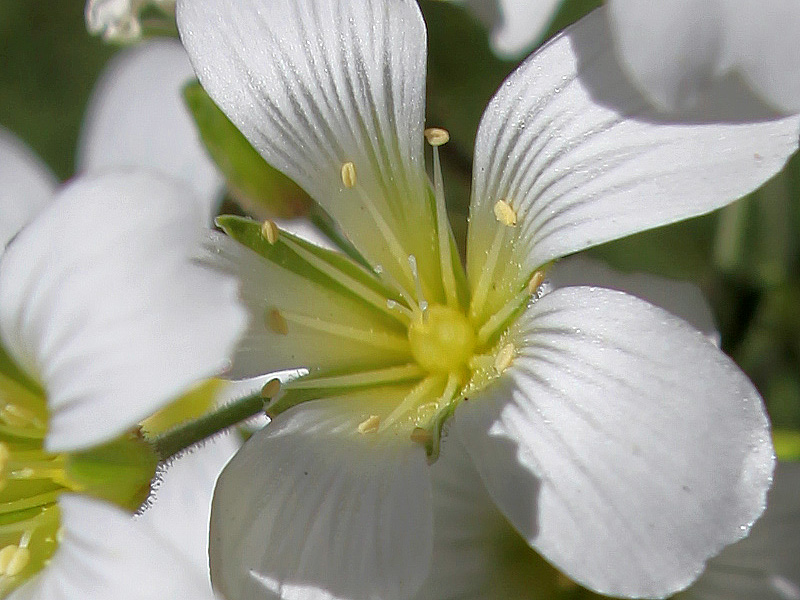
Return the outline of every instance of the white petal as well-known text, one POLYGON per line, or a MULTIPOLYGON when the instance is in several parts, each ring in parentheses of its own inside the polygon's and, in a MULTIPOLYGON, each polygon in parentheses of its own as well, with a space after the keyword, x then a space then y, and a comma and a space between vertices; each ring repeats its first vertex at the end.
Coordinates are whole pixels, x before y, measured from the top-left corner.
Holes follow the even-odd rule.
POLYGON ((722 4, 726 8, 729 26, 725 39, 728 45, 727 51, 736 58, 735 68, 740 70, 744 78, 758 94, 777 109, 789 113, 800 112, 800 46, 797 42, 797 32, 800 27, 800 4, 794 0, 772 0, 768 3, 750 2, 742 0, 727 0, 722 4))
POLYGON ((597 288, 564 288, 543 296, 523 314, 511 335, 518 354, 504 376, 460 406, 454 417, 465 430, 464 440, 495 502, 529 543, 573 579, 597 591, 615 596, 662 597, 685 587, 697 577, 707 559, 743 536, 762 510, 773 467, 773 452, 764 408, 755 388, 727 357, 691 327, 662 310, 623 293, 597 288))
POLYGON ((694 585, 678 597, 682 600, 796 600, 800 599, 800 463, 777 463, 774 485, 769 493, 767 507, 763 516, 753 527, 749 537, 725 549, 720 555, 709 561, 705 572, 694 585))
POLYGON ((429 477, 423 449, 407 441, 385 440, 377 434, 358 434, 355 428, 370 414, 370 408, 349 398, 321 400, 304 404, 278 416, 265 429, 254 434, 224 470, 217 487, 212 508, 211 545, 212 579, 217 589, 228 598, 246 600, 277 596, 290 600, 331 599, 359 600, 377 598, 392 600, 410 597, 427 574, 431 557, 432 518, 429 477))
POLYGON ((720 335, 717 330, 712 310, 699 287, 691 282, 670 279, 646 273, 628 273, 617 271, 601 261, 578 255, 559 261, 548 275, 548 279, 555 288, 574 286, 594 286, 608 288, 628 293, 663 308, 687 322, 700 331, 716 345, 720 346, 720 335))
POLYGON ((303 368, 311 370, 374 369, 412 361, 405 331, 396 321, 338 288, 320 284, 315 271, 310 266, 305 274, 294 273, 265 258, 227 236, 211 235, 209 241, 209 260, 215 267, 238 278, 240 282, 240 296, 250 315, 248 329, 241 337, 234 354, 229 376, 233 378, 252 377, 281 370, 303 368), (270 316, 274 310, 288 318, 285 331, 276 330, 270 316), (308 320, 305 325, 291 320, 289 312, 308 320))
POLYGON ((222 469, 241 445, 238 432, 233 432, 229 435, 221 435, 175 459, 160 472, 147 506, 137 518, 137 522, 159 534, 182 552, 195 566, 198 571, 208 575, 208 538, 212 495, 216 481, 222 469))
POLYGON ((692 0, 668 0, 656 3, 633 0, 609 0, 609 14, 612 30, 622 63, 661 108, 672 110, 697 104, 717 73, 725 54, 724 32, 726 16, 721 2, 696 2, 692 0))
POLYGON ((545 583, 538 577, 546 564, 534 552, 511 526, 491 499, 463 443, 456 424, 452 423, 448 429, 439 458, 431 467, 434 514, 434 538, 433 561, 428 576, 414 600, 519 600, 547 597, 545 583))
POLYGON ((409 285, 407 254, 416 254, 424 285, 441 290, 437 261, 431 259, 435 229, 425 181, 423 151, 426 41, 424 23, 414 0, 318 0, 300 3, 291 0, 182 0, 178 5, 178 23, 182 38, 204 88, 271 165, 289 175, 328 211, 371 264, 383 266, 399 280, 409 285), (342 166, 352 161, 357 175, 357 187, 348 190, 343 184, 342 166), (401 248, 394 248, 378 224, 383 219, 401 248), (364 204, 372 205, 381 217, 376 219, 364 204))
POLYGON ((222 179, 202 144, 194 122, 183 101, 182 86, 195 77, 187 55, 177 40, 155 40, 139 46, 121 51, 110 63, 94 90, 83 125, 77 158, 78 170, 86 172, 95 172, 109 168, 128 167, 149 168, 180 180, 196 190, 196 197, 210 216, 215 212, 222 185, 222 179))
MULTIPOLYGON (((690 0, 668 0, 656 3, 637 0, 609 0, 609 14, 620 60, 637 83, 656 104, 665 110, 678 110, 699 104, 707 97, 717 92, 720 82, 732 76, 741 77, 753 91, 774 108, 788 113, 800 111, 800 49, 796 41, 796 34, 800 21, 800 7, 795 0, 774 0, 766 4, 743 0, 727 0, 697 3, 690 0)), ((733 103, 739 100, 730 96, 726 100, 733 103)))
POLYGON ((162 600, 168 598, 185 598, 195 600, 213 600, 214 596, 206 582, 206 575, 154 532, 134 522, 129 515, 110 505, 82 496, 63 495, 59 501, 62 520, 62 537, 58 549, 47 567, 38 575, 12 594, 9 600, 108 600, 162 600))
POLYGON ((731 202, 757 187, 780 169, 798 145, 798 117, 744 123, 672 122, 658 115, 622 74, 611 49, 605 12, 601 9, 590 14, 530 58, 506 82, 485 111, 477 137, 468 250, 468 270, 473 286, 482 271, 491 272, 496 288, 488 297, 490 314, 523 286, 533 270, 558 257, 635 232, 705 213, 731 202), (496 201, 507 201, 517 213, 517 227, 499 226, 493 211, 496 201), (485 259, 499 228, 507 230, 496 264, 485 259))
POLYGON ((455 0, 466 5, 478 19, 491 29, 491 42, 496 54, 510 58, 519 57, 522 53, 531 49, 544 33, 559 7, 562 0, 455 0))
POLYGON ((0 253, 14 235, 51 200, 57 183, 55 176, 28 147, 7 130, 0 128, 0 216, 0 253))
POLYGON ((187 189, 170 181, 134 171, 78 179, 61 190, 52 204, 10 244, 0 264, 0 330, 4 344, 22 366, 45 386, 52 418, 46 444, 53 451, 83 448, 115 436, 158 409, 196 381, 221 371, 246 319, 237 299, 236 281, 198 265, 194 257, 199 251, 205 217, 187 189))

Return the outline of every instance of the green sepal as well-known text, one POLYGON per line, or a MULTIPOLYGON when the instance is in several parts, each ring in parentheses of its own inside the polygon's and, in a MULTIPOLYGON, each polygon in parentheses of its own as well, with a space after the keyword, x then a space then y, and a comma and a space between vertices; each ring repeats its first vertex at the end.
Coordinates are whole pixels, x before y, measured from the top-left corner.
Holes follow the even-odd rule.
POLYGON ((150 486, 155 475, 159 460, 154 448, 139 435, 135 433, 128 433, 106 443, 81 452, 72 453, 67 456, 65 470, 68 480, 81 492, 108 501, 134 512, 140 508, 150 494, 150 486))
POLYGON ((184 99, 194 119, 205 147, 225 177, 233 197, 244 209, 260 218, 288 218, 307 215, 313 203, 309 196, 293 181, 267 163, 244 136, 211 99, 196 80, 186 85, 183 90, 184 99))
MULTIPOLYGON (((281 231, 279 238, 274 244, 270 244, 263 236, 261 230, 262 224, 247 218, 224 214, 216 219, 217 226, 234 239, 263 257, 281 267, 329 289, 345 297, 356 300, 368 309, 387 321, 387 325, 397 327, 398 323, 388 317, 348 287, 313 266, 290 247, 284 240, 286 238, 348 278, 360 283, 375 293, 404 305, 405 301, 394 291, 386 287, 377 276, 346 256, 316 245, 285 231, 281 231)), ((398 327, 404 332, 404 328, 398 327)))

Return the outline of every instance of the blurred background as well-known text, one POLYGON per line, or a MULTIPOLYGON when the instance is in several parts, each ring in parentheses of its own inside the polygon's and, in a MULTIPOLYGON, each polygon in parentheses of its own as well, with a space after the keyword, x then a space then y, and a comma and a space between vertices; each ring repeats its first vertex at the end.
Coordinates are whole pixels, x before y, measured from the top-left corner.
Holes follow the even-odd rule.
MULTIPOLYGON (((724 349, 747 372, 766 400, 776 431, 779 454, 784 458, 800 458, 800 160, 795 156, 784 171, 749 197, 711 215, 650 231, 594 249, 590 253, 622 271, 642 271, 697 283, 712 305, 724 349)), ((24 140, 64 181, 74 172, 74 156, 83 112, 94 83, 107 60, 118 50, 87 34, 83 18, 84 0, 32 0, 0 3, 0 124, 24 140)), ((443 126, 451 132, 451 142, 443 147, 446 189, 455 230, 463 234, 467 211, 472 146, 478 121, 488 99, 516 63, 497 58, 490 51, 486 32, 460 7, 437 1, 422 1, 429 31, 428 125, 443 126)), ((566 2, 550 30, 555 32, 600 3, 595 1, 566 2)))

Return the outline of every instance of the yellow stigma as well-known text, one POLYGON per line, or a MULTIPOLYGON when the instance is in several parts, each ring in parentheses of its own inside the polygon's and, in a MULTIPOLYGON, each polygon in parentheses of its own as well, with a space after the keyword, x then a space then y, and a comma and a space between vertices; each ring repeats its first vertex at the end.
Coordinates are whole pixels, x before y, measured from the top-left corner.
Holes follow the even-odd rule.
POLYGON ((346 188, 351 189, 356 186, 357 181, 356 172, 355 166, 353 162, 347 162, 342 165, 341 172, 341 177, 343 184, 346 188))
POLYGON ((448 142, 450 138, 449 132, 445 129, 433 127, 434 128, 428 128, 424 130, 424 135, 429 144, 435 147, 440 146, 448 142))
POLYGON ((408 335, 412 354, 421 367, 432 373, 450 373, 458 371, 467 365, 474 352, 476 338, 474 330, 465 315, 457 309, 441 305, 432 305, 409 325, 408 335))
POLYGON ((515 226, 517 223, 517 217, 516 213, 509 203, 503 200, 498 200, 495 204, 493 208, 496 219, 504 225, 511 227, 515 226))

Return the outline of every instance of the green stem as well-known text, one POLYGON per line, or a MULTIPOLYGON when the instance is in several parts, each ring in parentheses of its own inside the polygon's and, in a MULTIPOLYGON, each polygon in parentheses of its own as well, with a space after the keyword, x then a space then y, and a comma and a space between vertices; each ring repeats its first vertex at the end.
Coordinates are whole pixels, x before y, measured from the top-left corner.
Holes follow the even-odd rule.
POLYGON ((184 450, 263 411, 266 399, 262 396, 261 391, 230 403, 198 419, 177 427, 153 439, 153 445, 161 461, 166 460, 178 454, 184 450))

